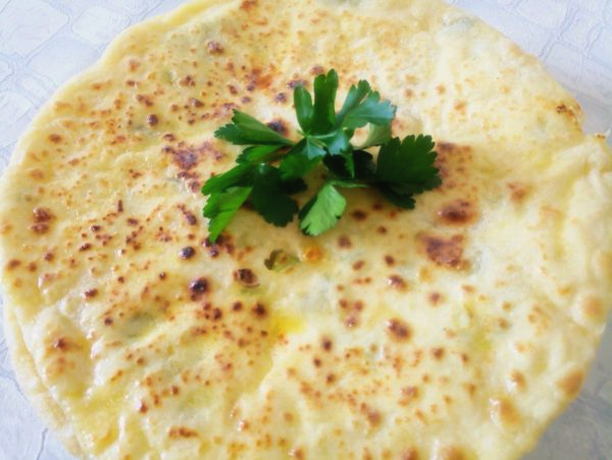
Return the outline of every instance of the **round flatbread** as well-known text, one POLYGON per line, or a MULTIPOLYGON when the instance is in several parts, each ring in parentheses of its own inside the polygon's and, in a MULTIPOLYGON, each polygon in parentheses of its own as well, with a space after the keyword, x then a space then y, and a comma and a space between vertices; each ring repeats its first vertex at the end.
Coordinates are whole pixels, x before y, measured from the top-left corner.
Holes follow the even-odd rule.
POLYGON ((530 449, 548 423, 576 396, 595 352, 612 300, 612 157, 603 137, 583 134, 580 107, 529 55, 474 17, 436 0, 273 0, 203 1, 127 30, 110 47, 100 62, 60 90, 41 112, 19 144, 0 186, 0 248, 8 330, 15 367, 23 387, 72 452, 86 459, 300 458, 513 459, 530 449), (301 234, 295 223, 283 228, 271 227, 252 211, 242 209, 218 243, 208 243, 200 189, 206 179, 231 167, 240 149, 214 138, 214 130, 228 121, 235 107, 296 136, 291 87, 333 67, 340 73, 341 97, 352 83, 364 78, 398 107, 394 134, 429 133, 435 138, 443 186, 418 197, 415 211, 400 211, 369 190, 348 190, 349 212, 332 231, 314 239, 301 234))

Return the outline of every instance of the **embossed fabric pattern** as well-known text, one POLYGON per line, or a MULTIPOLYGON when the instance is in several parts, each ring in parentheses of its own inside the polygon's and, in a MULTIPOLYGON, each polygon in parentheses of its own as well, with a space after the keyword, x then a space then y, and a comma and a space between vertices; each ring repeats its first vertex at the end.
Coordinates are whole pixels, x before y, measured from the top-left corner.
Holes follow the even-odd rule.
MULTIPOLYGON (((0 0, 0 171, 6 166, 15 143, 39 108, 62 83, 95 61, 114 37, 125 28, 146 18, 173 9, 184 0, 0 0)), ((612 0, 446 0, 475 14, 511 38, 526 50, 540 58, 551 73, 578 98, 586 115, 586 131, 612 133, 612 0)), ((579 398, 548 430, 534 452, 527 456, 526 460, 567 460, 579 458, 602 460, 612 460, 612 327, 603 338, 597 359, 579 398)), ((67 460, 72 458, 40 421, 17 385, 0 323, 0 460, 67 460)))

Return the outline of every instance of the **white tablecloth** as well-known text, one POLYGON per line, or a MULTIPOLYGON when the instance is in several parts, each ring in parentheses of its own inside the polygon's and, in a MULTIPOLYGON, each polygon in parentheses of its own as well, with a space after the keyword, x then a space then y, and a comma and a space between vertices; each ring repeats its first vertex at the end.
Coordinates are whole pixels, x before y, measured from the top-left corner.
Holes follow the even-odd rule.
MULTIPOLYGON (((122 29, 147 17, 172 9, 184 0, 0 0, 0 170, 6 165, 14 143, 42 103, 68 78, 96 60, 110 40, 122 29)), ((609 132, 612 128, 612 0, 450 0, 455 4, 473 12, 512 38, 525 49, 541 58, 553 74, 577 96, 587 113, 587 131, 609 132)), ((609 328, 601 347, 598 359, 578 400, 547 432, 536 451, 528 456, 528 460, 612 460, 612 328, 609 328)), ((45 429, 16 384, 11 368, 3 335, 0 330, 0 460, 65 460, 70 458, 52 434, 45 429)))

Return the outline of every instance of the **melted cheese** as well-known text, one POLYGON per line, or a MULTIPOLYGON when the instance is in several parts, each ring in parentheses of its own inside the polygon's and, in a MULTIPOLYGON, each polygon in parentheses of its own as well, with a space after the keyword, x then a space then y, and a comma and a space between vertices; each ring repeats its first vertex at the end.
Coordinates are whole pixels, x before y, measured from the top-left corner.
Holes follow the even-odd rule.
POLYGON ((611 157, 603 139, 582 134, 580 107, 532 58, 478 20, 436 0, 309 0, 291 1, 247 0, 243 1, 195 1, 173 13, 128 30, 117 39, 99 63, 60 90, 23 137, 1 185, 0 238, 3 281, 13 332, 25 342, 12 348, 27 372, 60 409, 79 456, 112 459, 273 458, 359 458, 514 459, 531 447, 544 427, 576 394, 596 348, 611 303, 612 253, 611 157), (215 139, 213 133, 238 108, 267 121, 280 120, 295 136, 291 86, 333 66, 341 74, 341 97, 352 82, 364 77, 399 107, 395 133, 429 132, 437 141, 444 186, 419 198, 415 211, 400 212, 369 191, 346 190, 350 208, 336 229, 314 240, 300 234, 295 223, 285 228, 270 227, 252 212, 241 210, 220 245, 208 245, 199 189, 208 176, 229 169, 239 149, 215 139), (264 262, 277 250, 288 262, 271 271, 264 262), (246 286, 234 273, 249 269, 254 277, 246 286), (196 251, 190 259, 179 255, 186 246, 196 251))

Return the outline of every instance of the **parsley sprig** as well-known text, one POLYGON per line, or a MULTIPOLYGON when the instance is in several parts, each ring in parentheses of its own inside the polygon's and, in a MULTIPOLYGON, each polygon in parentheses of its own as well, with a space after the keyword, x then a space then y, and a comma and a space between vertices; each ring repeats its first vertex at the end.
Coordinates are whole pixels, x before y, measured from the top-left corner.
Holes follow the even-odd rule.
POLYGON ((211 177, 203 187, 202 194, 210 196, 202 213, 209 219, 209 239, 214 242, 228 225, 241 207, 248 203, 268 222, 277 226, 285 226, 298 214, 301 230, 308 235, 317 236, 334 227, 345 211, 347 203, 340 190, 347 188, 375 188, 392 203, 400 208, 411 209, 415 206, 414 196, 439 186, 441 182, 438 169, 434 165, 436 155, 432 138, 425 135, 411 135, 402 139, 392 136, 391 126, 397 108, 373 90, 368 82, 363 80, 350 88, 340 111, 336 112, 336 96, 338 88, 338 75, 334 69, 318 76, 314 79, 314 98, 302 85, 294 89, 294 103, 301 136, 300 141, 294 142, 252 117, 240 111, 235 111, 231 122, 215 131, 216 137, 234 144, 246 146, 236 160, 236 166, 223 174, 211 177), (324 182, 314 196, 300 209, 293 195, 308 190, 304 178, 314 169, 321 166, 326 169, 324 182), (350 142, 356 130, 369 125, 369 133, 365 142, 357 147, 350 142), (367 150, 380 146, 377 158, 367 150))

